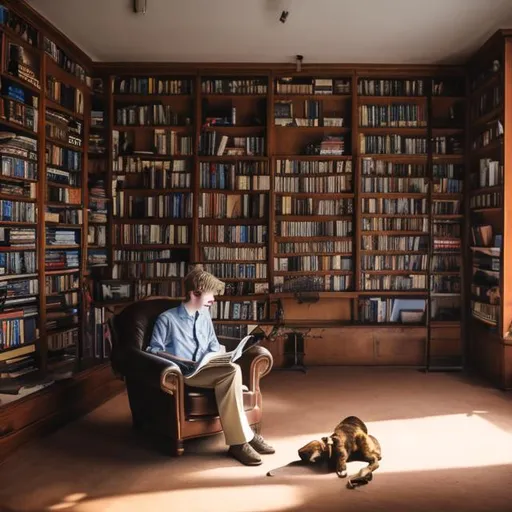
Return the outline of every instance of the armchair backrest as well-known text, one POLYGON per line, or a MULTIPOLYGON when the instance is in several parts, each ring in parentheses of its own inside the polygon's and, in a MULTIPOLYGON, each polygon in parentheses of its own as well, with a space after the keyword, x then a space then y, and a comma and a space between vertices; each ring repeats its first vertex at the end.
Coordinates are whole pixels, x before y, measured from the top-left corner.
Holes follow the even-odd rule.
POLYGON ((159 297, 148 299, 140 300, 128 306, 110 320, 110 325, 112 341, 112 346, 111 361, 114 371, 123 374, 122 364, 123 358, 123 352, 131 348, 137 348, 141 350, 145 350, 149 343, 151 338, 154 325, 159 315, 165 311, 179 305, 182 301, 168 297, 159 297))

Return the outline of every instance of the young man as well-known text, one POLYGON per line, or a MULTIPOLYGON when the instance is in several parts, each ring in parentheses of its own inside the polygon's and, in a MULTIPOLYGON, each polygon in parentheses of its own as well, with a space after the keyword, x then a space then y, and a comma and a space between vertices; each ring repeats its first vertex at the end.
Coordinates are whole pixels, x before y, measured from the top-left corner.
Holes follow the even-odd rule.
POLYGON ((262 436, 254 433, 250 427, 244 411, 241 368, 235 363, 230 363, 224 366, 204 369, 191 378, 187 377, 193 370, 196 363, 209 352, 225 351, 225 347, 219 344, 208 309, 215 303, 215 295, 224 293, 224 283, 206 271, 196 268, 186 276, 184 282, 186 299, 182 304, 161 314, 156 321, 150 343, 147 350, 155 354, 168 358, 180 366, 187 385, 214 389, 219 413, 230 455, 245 465, 258 465, 262 463, 259 454, 270 454, 276 451, 264 441, 262 436))

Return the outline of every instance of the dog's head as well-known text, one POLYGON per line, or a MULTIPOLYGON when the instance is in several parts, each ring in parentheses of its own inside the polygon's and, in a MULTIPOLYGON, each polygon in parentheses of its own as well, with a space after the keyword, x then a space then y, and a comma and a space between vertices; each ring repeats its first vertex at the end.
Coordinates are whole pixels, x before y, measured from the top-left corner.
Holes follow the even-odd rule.
POLYGON ((332 451, 332 446, 333 442, 331 437, 324 437, 320 440, 315 440, 310 442, 298 450, 299 457, 305 462, 314 463, 318 461, 326 458, 330 458, 332 451))

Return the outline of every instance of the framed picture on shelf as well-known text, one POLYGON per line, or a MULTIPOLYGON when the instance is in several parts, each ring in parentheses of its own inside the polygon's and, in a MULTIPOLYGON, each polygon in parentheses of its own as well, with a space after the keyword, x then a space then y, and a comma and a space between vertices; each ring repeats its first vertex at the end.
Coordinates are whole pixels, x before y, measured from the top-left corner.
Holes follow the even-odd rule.
POLYGON ((132 281, 112 280, 101 280, 97 286, 97 300, 104 302, 132 301, 134 297, 134 289, 132 281))

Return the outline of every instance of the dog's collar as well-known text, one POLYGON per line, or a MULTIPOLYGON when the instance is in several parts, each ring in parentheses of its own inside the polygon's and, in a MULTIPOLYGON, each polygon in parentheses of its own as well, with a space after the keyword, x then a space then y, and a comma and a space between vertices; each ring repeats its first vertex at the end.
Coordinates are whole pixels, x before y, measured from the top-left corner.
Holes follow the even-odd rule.
POLYGON ((333 441, 332 436, 328 436, 330 437, 327 437, 327 442, 328 454, 328 458, 330 459, 332 455, 332 451, 333 441))

